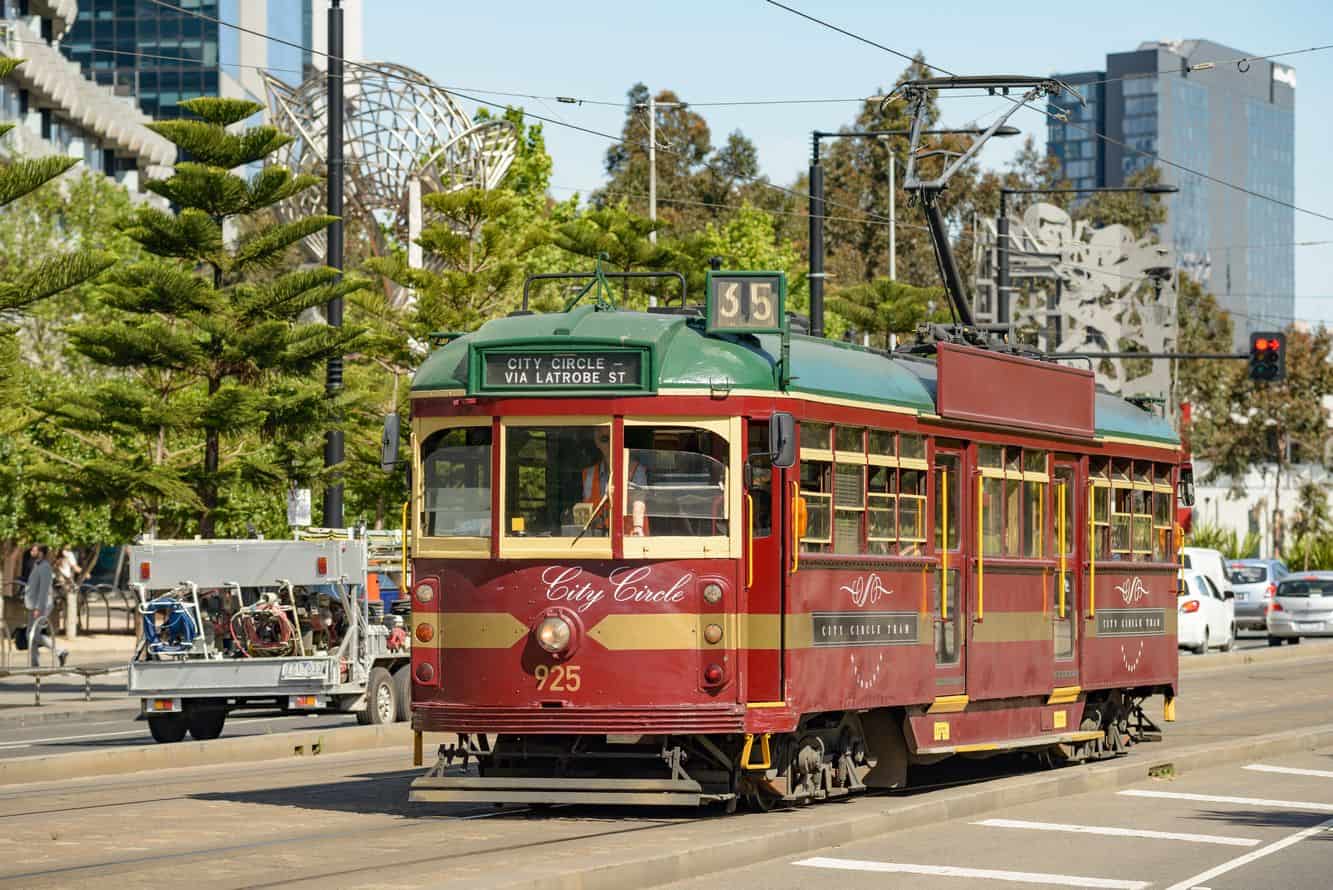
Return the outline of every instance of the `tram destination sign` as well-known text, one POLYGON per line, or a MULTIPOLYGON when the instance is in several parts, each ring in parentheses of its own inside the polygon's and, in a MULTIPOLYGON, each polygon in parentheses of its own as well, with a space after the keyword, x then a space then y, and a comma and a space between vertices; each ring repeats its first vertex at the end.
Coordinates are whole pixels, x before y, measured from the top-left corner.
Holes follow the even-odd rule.
POLYGON ((786 288, 785 272, 745 272, 709 271, 706 281, 706 329, 708 333, 780 333, 785 330, 786 320, 785 308, 786 288))
POLYGON ((846 647, 914 644, 918 642, 919 614, 915 612, 850 612, 814 612, 812 616, 813 646, 818 647, 846 647))
POLYGON ((646 389, 644 375, 646 364, 643 349, 578 349, 563 351, 535 348, 530 350, 485 351, 482 355, 476 368, 480 386, 473 389, 485 392, 598 390, 641 391, 646 389))

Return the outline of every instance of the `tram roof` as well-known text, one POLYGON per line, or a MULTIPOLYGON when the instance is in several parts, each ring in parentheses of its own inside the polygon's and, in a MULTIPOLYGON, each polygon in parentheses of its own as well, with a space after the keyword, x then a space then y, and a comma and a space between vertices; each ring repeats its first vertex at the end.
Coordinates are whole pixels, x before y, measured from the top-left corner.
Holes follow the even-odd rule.
MULTIPOLYGON (((782 347, 779 335, 706 334, 701 319, 676 314, 627 311, 597 311, 592 307, 579 307, 567 313, 548 313, 495 319, 433 351, 417 371, 411 388, 414 393, 469 390, 470 356, 474 350, 568 347, 570 351, 629 346, 647 347, 652 351, 650 390, 659 393, 707 388, 779 392, 775 371, 782 347)), ((852 344, 795 334, 790 337, 791 378, 788 393, 841 398, 908 409, 923 414, 936 414, 936 365, 931 359, 887 356, 852 344)), ((1167 422, 1112 394, 1097 392, 1095 399, 1095 434, 1173 444, 1179 441, 1167 422)), ((563 390, 559 395, 580 395, 563 390)))

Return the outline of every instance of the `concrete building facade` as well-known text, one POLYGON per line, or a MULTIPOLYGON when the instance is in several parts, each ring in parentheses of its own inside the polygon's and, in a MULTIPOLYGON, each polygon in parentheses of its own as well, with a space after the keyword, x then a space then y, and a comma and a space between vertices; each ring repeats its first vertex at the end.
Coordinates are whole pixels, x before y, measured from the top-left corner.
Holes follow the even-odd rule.
POLYGON ((1162 181, 1178 186, 1181 192, 1166 199, 1169 220, 1161 237, 1175 248, 1180 268, 1200 280, 1234 317, 1238 349, 1251 331, 1285 327, 1294 317, 1295 261, 1294 212, 1288 205, 1294 201, 1294 116, 1296 73, 1290 66, 1272 61, 1236 62, 1245 52, 1205 40, 1146 42, 1133 51, 1107 54, 1105 69, 1057 76, 1076 86, 1089 102, 1085 109, 1066 99, 1058 103, 1070 112, 1069 122, 1049 121, 1047 151, 1061 159, 1067 177, 1078 187, 1120 186, 1135 172, 1153 163, 1155 154, 1213 179, 1159 163, 1162 181), (1223 182, 1243 187, 1255 195, 1226 186, 1223 182))
POLYGON ((0 0, 0 55, 25 61, 0 87, 0 119, 18 124, 0 142, 0 155, 38 157, 54 154, 80 156, 86 168, 115 178, 136 194, 150 170, 175 163, 176 147, 147 128, 150 121, 132 101, 84 77, 79 66, 62 56, 58 44, 78 18, 77 0, 0 0))
MULTIPOLYGON (((79 18, 62 48, 67 56, 80 64, 88 77, 136 100, 143 111, 155 120, 180 117, 179 102, 198 96, 224 96, 265 102, 265 88, 260 72, 267 71, 294 85, 326 66, 328 0, 173 0, 177 10, 145 0, 77 0, 79 18)), ((343 0, 346 59, 362 59, 362 0, 343 0)))

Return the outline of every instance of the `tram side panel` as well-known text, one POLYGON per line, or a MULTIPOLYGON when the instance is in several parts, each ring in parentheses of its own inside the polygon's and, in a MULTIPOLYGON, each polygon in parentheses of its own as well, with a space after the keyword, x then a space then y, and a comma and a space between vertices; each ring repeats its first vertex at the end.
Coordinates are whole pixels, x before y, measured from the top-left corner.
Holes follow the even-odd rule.
POLYGON ((1097 561, 1094 598, 1085 603, 1081 647, 1081 684, 1085 690, 1150 686, 1176 688, 1178 677, 1176 571, 1175 565, 1150 564, 1128 565, 1097 561))

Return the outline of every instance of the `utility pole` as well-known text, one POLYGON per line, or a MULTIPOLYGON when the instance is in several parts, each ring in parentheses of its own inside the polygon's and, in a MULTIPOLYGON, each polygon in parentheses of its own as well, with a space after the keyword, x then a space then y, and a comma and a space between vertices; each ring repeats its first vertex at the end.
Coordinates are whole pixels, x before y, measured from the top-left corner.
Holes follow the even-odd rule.
MULTIPOLYGON (((657 218, 656 179, 656 105, 654 97, 650 90, 648 104, 649 138, 648 154, 649 162, 649 220, 655 222, 657 218)), ((649 233, 650 243, 656 245, 657 237, 655 229, 649 233)))
POLYGON ((809 169, 809 234, 810 336, 822 338, 824 331, 823 321, 824 309, 824 251, 823 228, 824 199, 823 190, 823 173, 819 154, 820 132, 815 132, 812 137, 812 157, 809 169))
MULTIPOLYGON (((338 282, 344 265, 343 190, 344 165, 343 156, 343 52, 343 10, 340 6, 341 0, 331 0, 328 12, 327 126, 328 134, 327 159, 327 212, 336 218, 328 227, 326 265, 338 271, 338 282)), ((323 501, 322 522, 326 528, 340 528, 343 524, 343 483, 338 481, 327 485, 323 501)), ((344 461, 344 436, 340 420, 336 420, 334 427, 327 431, 324 454, 325 469, 336 467, 344 461)), ((343 385, 343 356, 329 357, 326 376, 326 396, 332 400, 339 396, 343 385)), ((327 323, 334 328, 343 325, 343 298, 339 295, 332 298, 327 305, 327 323)))

